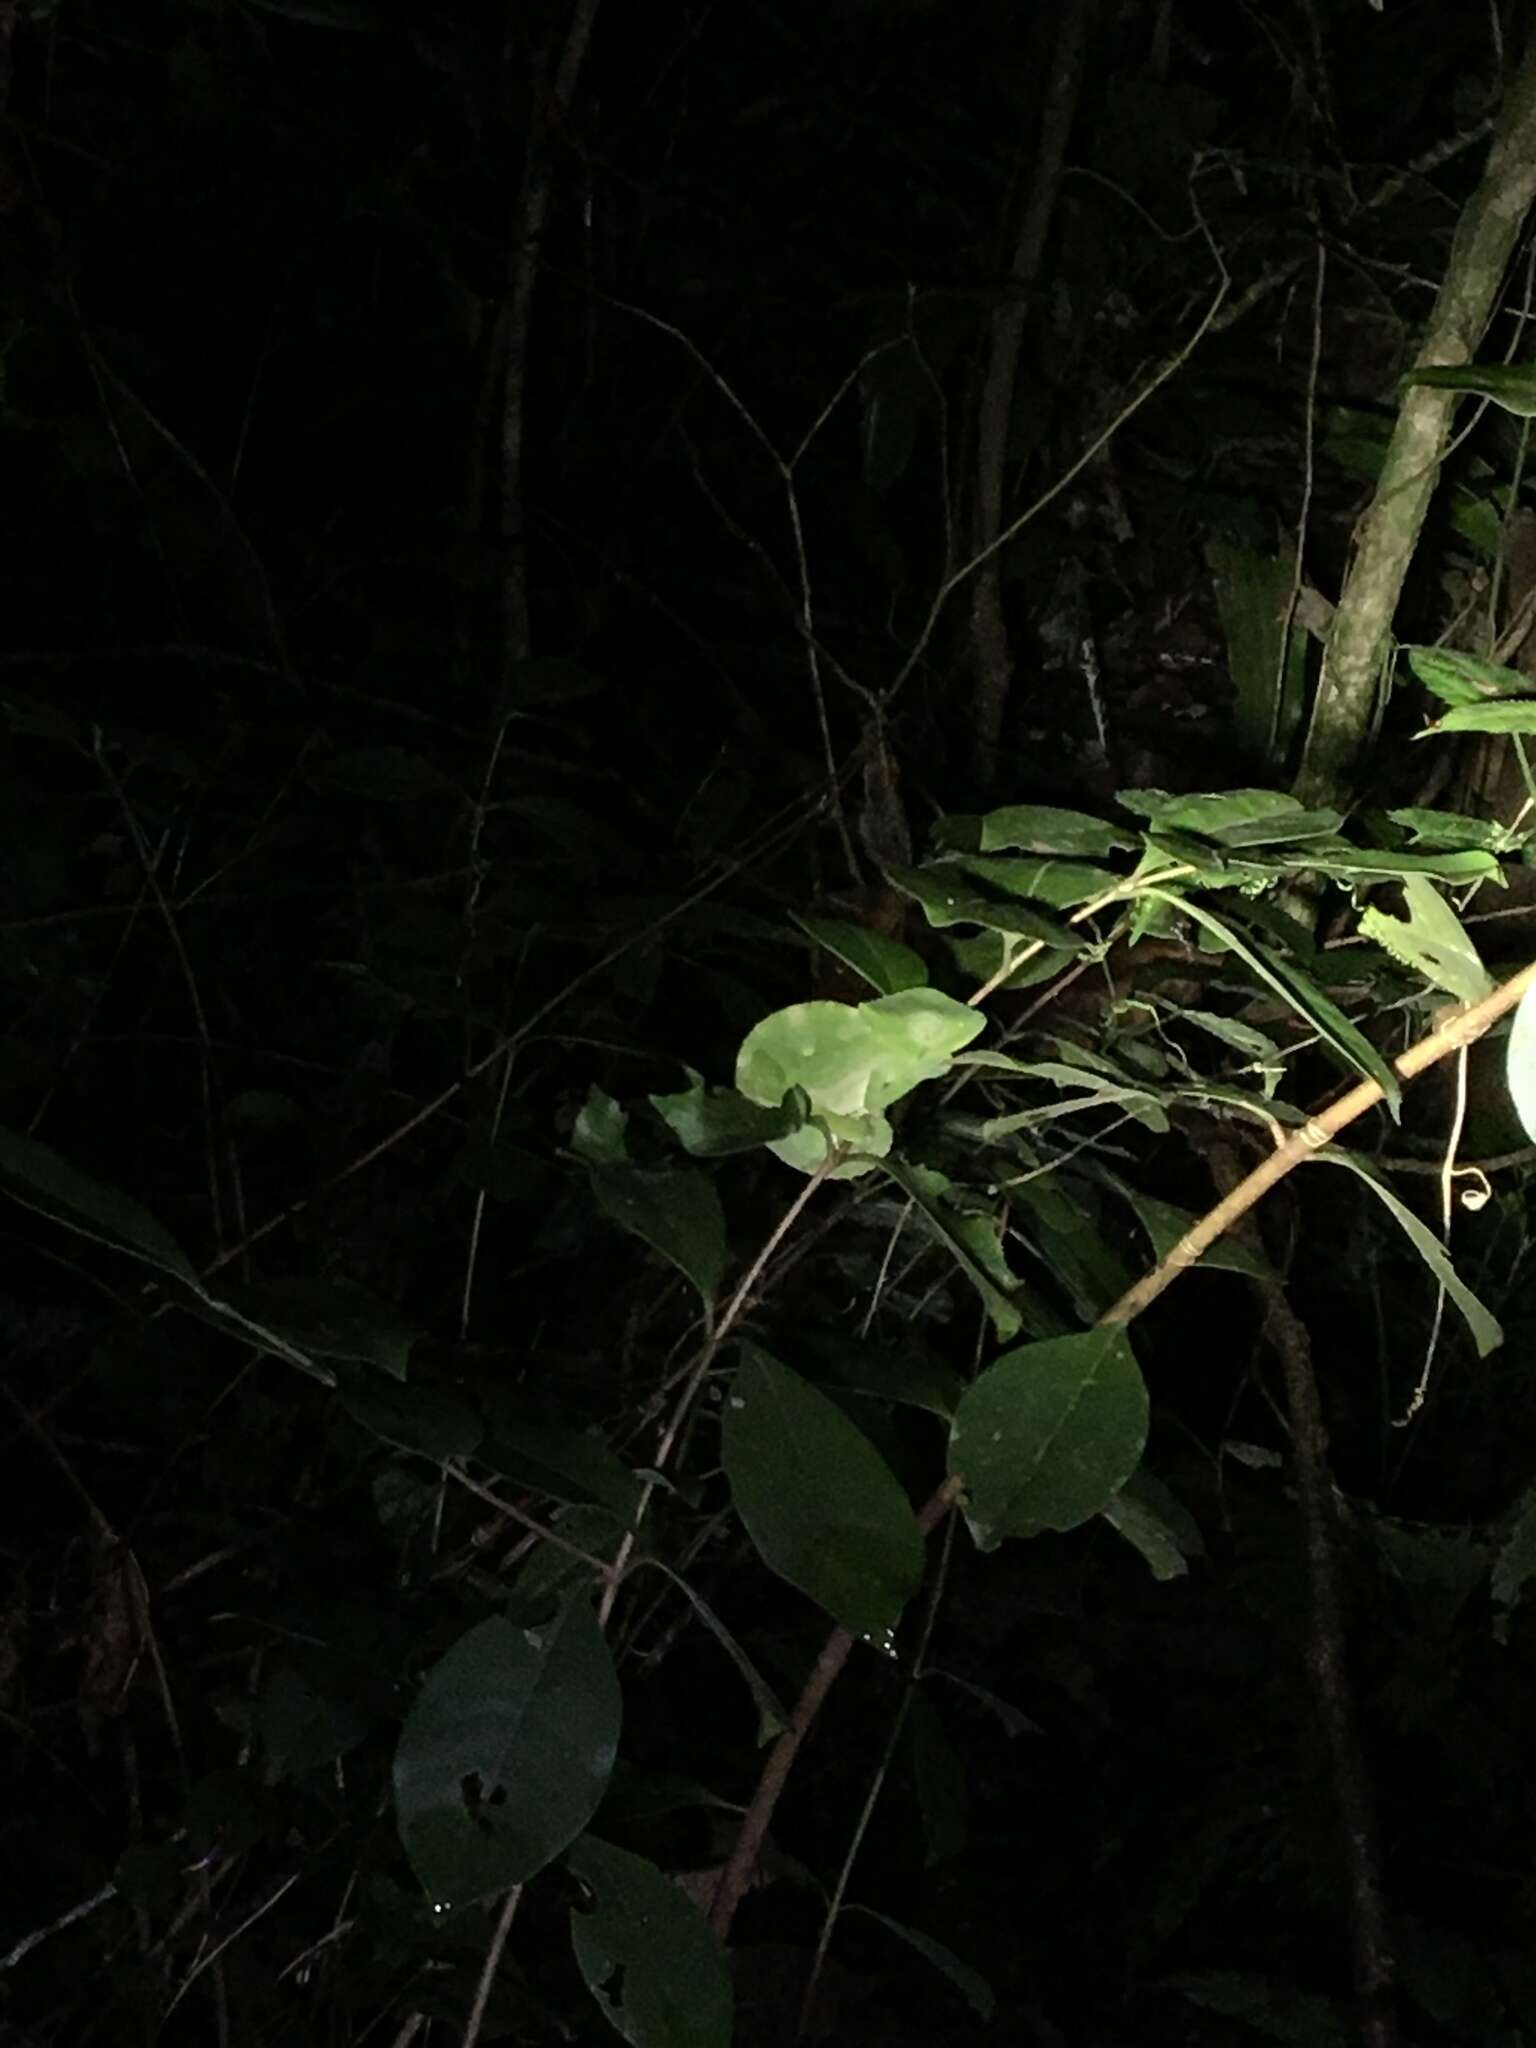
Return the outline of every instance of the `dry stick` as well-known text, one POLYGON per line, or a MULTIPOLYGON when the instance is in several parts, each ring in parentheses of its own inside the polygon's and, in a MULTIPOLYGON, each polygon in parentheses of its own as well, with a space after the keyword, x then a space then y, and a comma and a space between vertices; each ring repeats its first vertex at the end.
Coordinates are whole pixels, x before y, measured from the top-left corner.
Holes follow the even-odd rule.
MULTIPOLYGON (((1129 1323, 1255 1205, 1260 1196, 1382 1098, 1385 1091, 1375 1081, 1363 1081, 1297 1131, 1191 1229, 1162 1261, 1099 1317, 1099 1326, 1129 1323)), ((770 1752, 716 1891, 710 1917, 715 1933, 723 1942, 752 1876, 774 1810, 805 1737, 853 1647, 854 1637, 839 1625, 829 1635, 785 1730, 770 1752)), ((1536 984, 1535 960, 1481 1002, 1454 1015, 1394 1061, 1395 1072, 1409 1080, 1482 1036, 1536 984)), ((963 1475, 954 1475, 930 1498, 917 1519, 925 1536, 942 1521, 963 1493, 963 1475)))

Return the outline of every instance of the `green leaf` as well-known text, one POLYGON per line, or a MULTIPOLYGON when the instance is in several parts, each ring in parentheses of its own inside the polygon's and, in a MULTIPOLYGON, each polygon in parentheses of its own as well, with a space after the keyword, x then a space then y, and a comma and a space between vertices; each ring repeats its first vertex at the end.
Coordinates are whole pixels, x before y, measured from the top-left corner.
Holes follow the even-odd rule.
MULTIPOLYGON (((1104 1172, 1101 1176, 1129 1203, 1147 1234, 1155 1261, 1162 1261, 1199 1220, 1193 1212, 1145 1193, 1117 1176, 1104 1172)), ((1260 1280, 1271 1280, 1276 1277, 1270 1264, 1258 1253, 1226 1236, 1208 1248, 1191 1270, 1224 1270, 1260 1280)))
POLYGON ((742 1094, 757 1103, 778 1107, 792 1088, 803 1088, 822 1129, 811 1125, 769 1148, 787 1163, 813 1173, 826 1159, 828 1136, 859 1154, 834 1170, 834 1177, 847 1178, 866 1171, 891 1148, 892 1130, 883 1112, 921 1083, 947 1074, 955 1053, 986 1028, 983 1014, 927 987, 910 989, 855 1005, 820 1000, 794 1005, 770 1015, 750 1031, 738 1054, 735 1082, 742 1094))
POLYGON ((1102 1108, 1123 1108, 1150 1129, 1161 1132, 1168 1126, 1157 1094, 1141 1085, 1108 1078, 1100 1073, 1059 1061, 1016 1062, 1013 1070, 1021 1076, 1045 1081, 1058 1091, 1055 1099, 1049 1103, 983 1120, 981 1128, 985 1142, 994 1142, 1020 1131, 1038 1129, 1063 1118, 1102 1108))
POLYGON ((1064 1290, 1080 1319, 1089 1324, 1130 1286, 1133 1276, 1100 1237, 1080 1187, 1074 1191, 1055 1177, 1023 1180, 1011 1190, 1019 1226, 1048 1270, 1064 1290))
POLYGON ((498 1416, 493 1441, 480 1447, 479 1462, 525 1486, 568 1504, 596 1503, 628 1523, 639 1505, 641 1483, 632 1470, 602 1441, 575 1428, 518 1421, 498 1416))
POLYGON ((929 1868, 963 1852, 968 1842, 969 1790, 965 1766, 947 1734, 939 1713, 921 1689, 912 1691, 908 1729, 913 1773, 926 1850, 925 1863, 929 1868))
POLYGON ((648 1099, 686 1150, 695 1157, 717 1158, 755 1149, 791 1135, 803 1127, 810 1112, 809 1099, 801 1089, 790 1090, 779 1107, 763 1107, 751 1101, 733 1088, 706 1087, 701 1078, 693 1075, 691 1088, 671 1095, 651 1095, 648 1099))
MULTIPOLYGON (((518 1618, 541 1616, 591 1587, 594 1577, 593 1566, 580 1557, 550 1541, 541 1540, 521 1564, 513 1584, 513 1602, 518 1618)), ((560 1507, 548 1520, 553 1531, 574 1547, 605 1563, 612 1563, 632 1517, 620 1518, 606 1508, 586 1501, 560 1507)))
POLYGON ((406 1854, 436 1910, 445 1911, 524 1882, 566 1850, 592 1818, 612 1770, 620 1730, 621 1696, 608 1647, 585 1601, 577 1600, 545 1628, 523 1629, 494 1616, 471 1629, 427 1674, 403 1727, 394 1762, 396 1816, 406 1854))
POLYGON ((1475 704, 1490 698, 1529 696, 1536 685, 1517 671, 1460 650, 1413 645, 1400 648, 1419 683, 1451 708, 1475 704))
POLYGON ((612 1165, 593 1168, 592 1181, 598 1204, 611 1221, 638 1237, 679 1269, 694 1285, 707 1305, 714 1298, 724 1271, 726 1255, 726 1226, 716 1187, 710 1176, 686 1167, 655 1169, 612 1165))
POLYGON ((837 1334, 814 1346, 815 1360, 824 1378, 841 1388, 895 1404, 916 1407, 949 1421, 965 1390, 965 1382, 951 1367, 918 1351, 909 1341, 897 1350, 837 1334))
POLYGON ((999 1340, 1007 1343, 1023 1326, 1023 1313, 1012 1298, 1020 1283, 1008 1267, 994 1226, 988 1217, 964 1213, 944 1198, 952 1183, 936 1170, 887 1159, 882 1170, 910 1196, 931 1232, 947 1247, 984 1302, 999 1340))
POLYGON ((576 1117, 572 1133, 572 1146, 577 1155, 590 1164, 610 1165, 623 1164, 627 1159, 627 1115, 617 1101, 594 1084, 576 1117))
POLYGON ((939 929, 967 922, 1026 941, 1035 941, 1064 952, 1080 952, 1087 942, 1066 926, 1009 901, 989 898, 958 881, 953 863, 926 868, 893 868, 887 871, 892 884, 918 901, 930 926, 939 929))
POLYGON ((179 1279, 201 1293, 202 1287, 190 1262, 169 1232, 142 1205, 110 1185, 96 1181, 44 1144, 7 1129, 0 1129, 0 1185, 15 1201, 81 1235, 121 1251, 179 1279))
POLYGON ((1394 1117, 1400 1112, 1401 1091, 1397 1075, 1379 1052, 1316 985, 1277 953, 1245 939, 1202 906, 1168 892, 1158 891, 1231 948, 1267 985, 1300 1012, 1346 1065, 1378 1084, 1394 1117))
POLYGON ((1536 1143, 1536 1000, 1531 989, 1527 989, 1517 1008, 1509 1036, 1506 1057, 1506 1075, 1515 1110, 1527 1137, 1536 1143))
POLYGON ((1105 868, 1054 858, 1024 858, 1002 855, 955 857, 952 863, 1002 893, 1045 902, 1057 909, 1068 909, 1100 897, 1119 885, 1121 878, 1105 868))
POLYGON ((1448 710, 1423 731, 1413 736, 1419 740, 1442 733, 1472 732, 1499 735, 1536 733, 1536 702, 1528 700, 1520 702, 1499 701, 1460 706, 1448 710))
POLYGON ((1503 1342, 1503 1330, 1498 1322, 1459 1277, 1442 1242, 1359 1157, 1338 1147, 1328 1146, 1311 1155, 1315 1161, 1345 1167, 1366 1183, 1385 1205, 1466 1321, 1480 1357, 1487 1356, 1503 1342))
POLYGON ((649 1860, 585 1834, 566 1855, 567 1868, 594 1894, 592 1911, 571 1910, 572 1941, 582 1975, 607 2020, 635 2048, 730 2048, 733 2023, 733 1989, 725 1957, 707 1922, 680 1887, 649 1860))
POLYGON ((359 1285, 343 1279, 296 1278, 231 1288, 213 1305, 230 1311, 247 1327, 275 1335, 291 1347, 319 1357, 337 1358, 372 1364, 397 1380, 406 1379, 411 1349, 421 1333, 396 1310, 359 1285))
POLYGON ((1251 761, 1268 767, 1283 761, 1304 705, 1307 635, 1288 619, 1294 579, 1294 563, 1235 541, 1217 539, 1207 549, 1236 697, 1234 728, 1239 747, 1251 761))
POLYGON ((934 831, 935 844, 962 852, 989 853, 1014 849, 1035 854, 1099 859, 1118 851, 1134 851, 1138 842, 1114 825, 1089 814, 1044 805, 1023 805, 999 808, 981 816, 954 815, 944 818, 934 831))
POLYGON ((1245 789, 1226 792, 1172 797, 1156 790, 1124 790, 1117 793, 1118 802, 1137 814, 1146 816, 1155 832, 1188 832, 1235 849, 1308 840, 1337 833, 1341 815, 1331 810, 1307 811, 1296 798, 1285 793, 1258 789, 1245 789))
POLYGON ((1471 849, 1494 852, 1502 850, 1509 842, 1509 830, 1494 819, 1471 819, 1459 813, 1409 807, 1388 811, 1388 819, 1408 832, 1414 843, 1439 851, 1471 849))
POLYGON ((472 1406, 446 1390, 427 1384, 374 1385, 367 1388, 343 1387, 336 1396, 340 1406, 360 1424, 385 1441, 427 1457, 439 1464, 473 1455, 484 1436, 484 1420, 472 1406))
POLYGON ((1430 881, 1422 875, 1410 875, 1402 882, 1409 913, 1406 921, 1371 905, 1361 914, 1360 935, 1378 944, 1396 960, 1460 1001, 1474 1003, 1490 993, 1494 985, 1463 925, 1430 881))
POLYGON ((816 1601, 849 1630, 884 1647, 921 1577, 924 1545, 907 1497, 875 1448, 839 1408, 806 1381, 754 1347, 747 1347, 727 1397, 723 1426, 724 1463, 736 1508, 757 1550, 771 1569, 816 1601))
POLYGON ((1310 872, 1344 879, 1359 878, 1370 879, 1401 878, 1411 874, 1425 874, 1453 885, 1502 879, 1499 864, 1490 854, 1476 850, 1418 853, 1354 847, 1343 839, 1308 849, 1304 855, 1282 857, 1282 865, 1288 872, 1310 872))
POLYGON ((882 995, 927 985, 926 964, 915 951, 894 939, 852 922, 812 917, 791 913, 795 922, 818 945, 859 975, 882 995))
POLYGON ((1141 1470, 1102 1509, 1103 1518, 1142 1555, 1157 1582, 1165 1582, 1188 1574, 1187 1556, 1203 1554, 1204 1546, 1196 1525, 1166 1490, 1141 1470))
POLYGON ((264 1776, 267 1783, 292 1782, 352 1751, 368 1733, 368 1723, 350 1702, 322 1691, 305 1675, 286 1664, 278 1664, 268 1674, 253 1714, 252 1730, 264 1753, 264 1776))
POLYGON ((1536 372, 1524 365, 1495 364, 1419 367, 1399 379, 1400 388, 1422 386, 1473 394, 1489 401, 1518 418, 1536 418, 1536 372))
POLYGON ((1134 1472, 1145 1446, 1148 1422, 1147 1392, 1124 1330, 1113 1326, 1041 1341, 1006 1353, 973 1383, 956 1414, 949 1445, 949 1472, 965 1475, 966 1517, 979 1549, 992 1550, 1007 1536, 1073 1528, 1101 1512, 1134 1472))
POLYGON ((881 1925, 913 1949, 953 1984, 984 2022, 991 2020, 995 2005, 994 1994, 986 1979, 962 1961, 946 1946, 912 1928, 866 1906, 853 1904, 845 1906, 844 1913, 857 1913, 881 1925))

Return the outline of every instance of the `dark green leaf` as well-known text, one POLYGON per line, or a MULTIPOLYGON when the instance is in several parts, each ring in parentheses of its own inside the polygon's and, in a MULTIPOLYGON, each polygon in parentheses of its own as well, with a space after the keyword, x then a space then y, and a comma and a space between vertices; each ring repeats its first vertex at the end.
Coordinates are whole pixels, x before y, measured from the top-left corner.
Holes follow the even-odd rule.
POLYGON ((567 1866, 595 1895, 593 1911, 571 1911, 573 1947, 584 1979, 607 2019, 634 2048, 730 2048, 733 2020, 732 1986, 724 1955, 707 1922, 680 1887, 646 1859, 585 1834, 567 1853, 567 1866))
POLYGON ((157 1219, 132 1198, 80 1171, 48 1146, 10 1130, 0 1129, 0 1188, 21 1204, 84 1236, 124 1252, 200 1290, 200 1283, 184 1252, 157 1219))
POLYGON ((755 1149, 802 1129, 810 1112, 809 1098, 803 1089, 790 1089, 779 1107, 759 1105, 732 1088, 708 1087, 696 1075, 690 1089, 669 1095, 650 1095, 649 1100, 683 1146, 694 1157, 715 1158, 755 1149))
POLYGON ((1536 418, 1536 372, 1526 365, 1496 364, 1420 367, 1399 379, 1401 388, 1424 386, 1481 396, 1518 418, 1536 418))
POLYGON ((275 1335, 293 1348, 318 1357, 347 1359, 374 1365, 397 1380, 406 1378, 410 1352, 420 1333, 394 1309, 348 1280, 296 1278, 228 1289, 214 1305, 231 1310, 243 1323, 275 1335))
POLYGON ((979 1548, 990 1551, 1007 1536, 1035 1534, 1042 1528, 1071 1529, 1103 1510, 1135 1470, 1145 1445, 1148 1413, 1147 1392, 1124 1330, 1112 1326, 1031 1344, 1005 1354, 975 1381, 962 1402, 951 1433, 948 1470, 966 1479, 966 1517, 979 1548))
POLYGON ((572 1148, 581 1159, 595 1165, 617 1165, 627 1161, 627 1114, 616 1100, 596 1085, 589 1088, 586 1100, 577 1114, 572 1132, 572 1148))
POLYGON ((523 1630, 496 1616, 471 1629, 427 1675, 403 1727, 394 1763, 396 1814, 405 1850, 420 1881, 437 1910, 464 1904, 523 1882, 567 1849, 595 1813, 613 1766, 620 1728, 621 1696, 606 1642, 585 1602, 577 1600, 546 1627, 523 1630))
POLYGON ((714 1182, 706 1175, 688 1168, 644 1169, 616 1165, 594 1168, 592 1179, 599 1205, 612 1221, 638 1237, 671 1262, 694 1284, 707 1304, 713 1299, 723 1274, 726 1255, 725 1221, 714 1182))
POLYGON ((1246 939, 1203 907, 1185 898, 1170 899, 1179 901, 1187 913, 1231 948, 1260 978, 1295 1007, 1348 1066, 1379 1085, 1390 1110, 1397 1116, 1402 1095, 1397 1075, 1371 1043, 1317 985, 1274 950, 1246 939))
POLYGON ((1446 705, 1456 707, 1471 705, 1492 698, 1529 696, 1536 685, 1519 672, 1460 650, 1413 645, 1402 649, 1416 678, 1446 705))
POLYGON ((1036 854, 1096 859, 1118 851, 1134 851, 1137 842, 1117 827, 1089 814, 1042 805, 1021 805, 1001 808, 981 816, 950 816, 941 821, 934 834, 936 844, 959 851, 986 853, 1015 850, 1036 854))
POLYGON ((771 1569, 806 1593, 855 1634, 885 1646, 922 1573, 923 1544, 907 1497, 873 1446, 837 1406, 799 1376, 758 1350, 747 1347, 727 1397, 723 1427, 724 1464, 736 1507, 757 1550, 771 1569))
POLYGON ((994 1225, 986 1217, 966 1214, 944 1198, 951 1182, 936 1170, 888 1158, 881 1169, 911 1197, 932 1233, 945 1244, 983 1300, 999 1340, 1007 1343, 1023 1326, 1023 1313, 1012 1297, 1020 1284, 1007 1266, 994 1225))
POLYGON ((986 1979, 959 1959, 950 1949, 920 1932, 868 1907, 855 1904, 843 1909, 875 1921, 912 1948, 953 1984, 984 2022, 991 2020, 995 2004, 994 1994, 986 1979))
POLYGON ((1528 700, 1520 702, 1501 701, 1466 705, 1449 709, 1423 732, 1414 736, 1421 740, 1436 734, 1470 732, 1499 735, 1536 733, 1536 702, 1528 700))
POLYGON ((969 1804, 965 1766, 946 1732, 940 1714, 921 1690, 915 1690, 911 1699, 909 1729, 913 1771, 926 1849, 925 1862, 930 1867, 963 1852, 967 1845, 969 1804))
POLYGON ((638 1507, 641 1484, 627 1465, 600 1439, 571 1427, 523 1422, 498 1414, 493 1439, 478 1451, 479 1462, 519 1483, 567 1503, 596 1503, 627 1523, 638 1507))
POLYGON ((1083 863, 1054 858, 1027 858, 1001 855, 960 857, 951 862, 1001 893, 1045 902, 1058 909, 1069 909, 1105 895, 1119 884, 1121 878, 1109 870, 1083 863))
POLYGON ((953 865, 928 868, 894 868, 888 871, 892 883, 919 903, 931 927, 940 928, 969 922, 1023 940, 1035 940, 1062 952, 1080 952, 1086 942, 1070 929, 1016 904, 991 899, 959 882, 953 865))
POLYGON ((474 1454, 484 1434, 484 1421, 472 1406, 445 1390, 426 1384, 376 1385, 366 1388, 344 1388, 336 1395, 341 1406, 359 1423, 386 1441, 428 1457, 438 1464, 474 1454))
POLYGON ((1117 799, 1128 809, 1147 818, 1155 832, 1189 832, 1233 848, 1304 841, 1338 832, 1340 814, 1329 810, 1307 811, 1295 797, 1280 792, 1248 789, 1208 794, 1171 797, 1157 790, 1122 790, 1117 799))
POLYGON ((900 942, 856 923, 792 914, 795 921, 813 941, 859 975, 882 995, 927 985, 927 969, 920 955, 900 942))

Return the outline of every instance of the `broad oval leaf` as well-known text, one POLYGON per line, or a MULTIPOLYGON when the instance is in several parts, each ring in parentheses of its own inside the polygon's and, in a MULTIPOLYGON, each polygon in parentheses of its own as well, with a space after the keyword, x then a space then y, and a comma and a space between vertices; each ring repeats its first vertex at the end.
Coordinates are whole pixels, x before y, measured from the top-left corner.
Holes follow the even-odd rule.
POLYGON ((594 1909, 571 1912, 572 1941, 580 1970, 597 2003, 618 2032, 637 2048, 730 2048, 733 2020, 733 1987, 723 1953, 708 1923, 682 1889, 649 1860, 586 1834, 574 1845, 566 1859, 568 1868, 594 1894, 594 1909))
POLYGON ((955 1054, 986 1027, 982 1013, 934 989, 910 988, 856 1005, 814 1000, 774 1012, 753 1028, 738 1051, 736 1088, 751 1101, 777 1107, 793 1089, 802 1089, 818 1122, 770 1145, 777 1156, 806 1172, 815 1172, 826 1159, 829 1136, 856 1154, 833 1169, 833 1178, 847 1178, 870 1170, 871 1160, 886 1156, 893 1134, 883 1112, 920 1084, 948 1073, 955 1054))
POLYGON ((923 1542, 906 1495, 872 1444, 835 1404, 795 1373, 754 1348, 747 1348, 727 1399, 723 1429, 724 1464, 735 1504, 754 1546, 770 1569, 807 1594, 850 1631, 885 1643, 922 1576, 923 1542))
POLYGON ((613 1769, 621 1721, 621 1695, 607 1644, 585 1601, 575 1601, 546 1627, 521 1629, 497 1615, 472 1628, 428 1673, 404 1724, 393 1765, 397 1823, 411 1865, 437 1909, 456 1907, 523 1882, 565 1851, 591 1820, 613 1769))
POLYGON ((1008 1536, 1071 1529, 1101 1512, 1137 1468, 1145 1445, 1148 1422, 1148 1395, 1124 1330, 1106 1327, 1019 1347, 1004 1355, 977 1379, 960 1405, 950 1434, 949 1471, 966 1479, 966 1516, 979 1549, 990 1550, 1008 1536))

